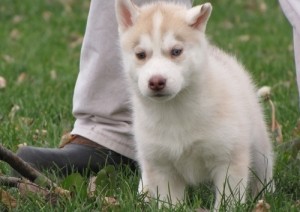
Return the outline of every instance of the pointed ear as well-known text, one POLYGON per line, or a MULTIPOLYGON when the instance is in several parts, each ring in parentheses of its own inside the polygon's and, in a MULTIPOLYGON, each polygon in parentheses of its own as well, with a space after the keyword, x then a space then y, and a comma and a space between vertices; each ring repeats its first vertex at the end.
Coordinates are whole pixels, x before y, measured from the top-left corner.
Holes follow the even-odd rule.
POLYGON ((204 32, 206 28, 206 25, 211 13, 212 9, 212 7, 210 3, 206 3, 189 9, 186 15, 186 21, 188 24, 190 26, 194 28, 204 32))
POLYGON ((123 32, 133 25, 134 21, 138 15, 139 13, 139 8, 130 0, 116 0, 115 7, 115 9, 117 20, 119 27, 119 31, 123 32))

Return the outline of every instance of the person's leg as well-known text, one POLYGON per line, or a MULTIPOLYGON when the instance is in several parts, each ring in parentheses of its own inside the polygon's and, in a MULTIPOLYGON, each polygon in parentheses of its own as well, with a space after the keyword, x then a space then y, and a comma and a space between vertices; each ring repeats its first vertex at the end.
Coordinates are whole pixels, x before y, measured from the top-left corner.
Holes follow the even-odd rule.
POLYGON ((108 148, 128 157, 134 158, 134 145, 131 133, 131 118, 128 93, 127 92, 126 83, 123 76, 121 66, 121 59, 119 54, 117 25, 114 10, 114 1, 94 1, 92 0, 84 39, 82 47, 80 62, 80 69, 75 88, 73 100, 73 113, 76 119, 72 134, 80 135, 108 148))
POLYGON ((99 171, 105 164, 133 163, 134 161, 124 156, 134 158, 134 146, 131 131, 131 120, 128 102, 128 96, 121 71, 120 60, 117 39, 117 26, 114 13, 114 1, 102 1, 92 0, 88 17, 86 30, 82 47, 80 62, 80 69, 75 88, 73 100, 73 113, 76 119, 75 125, 72 134, 78 135, 61 148, 54 148, 22 147, 17 151, 17 155, 38 169, 60 169, 62 174, 66 175, 74 171, 82 173, 88 168, 95 172, 99 171))
MULTIPOLYGON (((82 47, 80 62, 80 69, 75 88, 73 100, 73 113, 76 119, 72 134, 77 136, 63 147, 59 149, 28 147, 23 147, 18 150, 17 154, 26 161, 41 169, 57 167, 62 170, 63 174, 67 174, 71 172, 71 168, 80 172, 89 167, 96 172, 106 164, 132 163, 135 156, 134 143, 131 131, 131 115, 127 90, 122 71, 118 42, 118 36, 116 19, 114 9, 114 1, 102 1, 92 0, 89 13, 86 30, 82 47), (91 147, 90 142, 99 148, 91 147)), ((191 0, 176 0, 176 2, 186 3, 190 8, 191 0)), ((150 1, 144 0, 134 0, 138 5, 150 1)))
POLYGON ((291 24, 293 28, 293 34, 294 46, 293 44, 294 49, 295 63, 297 78, 298 88, 299 94, 300 96, 300 1, 298 0, 279 0, 279 2, 284 13, 287 18, 291 24))

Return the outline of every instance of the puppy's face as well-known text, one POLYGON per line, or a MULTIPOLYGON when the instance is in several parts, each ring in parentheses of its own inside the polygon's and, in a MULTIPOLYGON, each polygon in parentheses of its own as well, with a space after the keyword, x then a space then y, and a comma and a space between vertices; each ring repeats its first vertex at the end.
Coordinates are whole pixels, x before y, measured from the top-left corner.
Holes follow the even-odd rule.
POLYGON ((211 7, 208 5, 206 12, 202 12, 203 20, 199 20, 193 17, 192 12, 199 15, 201 12, 201 8, 196 11, 172 4, 160 3, 138 8, 130 2, 124 3, 127 0, 119 0, 119 8, 117 2, 117 15, 119 23, 119 27, 121 46, 123 57, 124 68, 129 80, 130 84, 139 95, 160 101, 165 101, 173 98, 181 91, 188 86, 194 71, 203 63, 205 47, 204 32, 205 25, 203 16, 209 16, 211 7), (201 27, 189 23, 199 24, 197 21, 202 23, 201 27))

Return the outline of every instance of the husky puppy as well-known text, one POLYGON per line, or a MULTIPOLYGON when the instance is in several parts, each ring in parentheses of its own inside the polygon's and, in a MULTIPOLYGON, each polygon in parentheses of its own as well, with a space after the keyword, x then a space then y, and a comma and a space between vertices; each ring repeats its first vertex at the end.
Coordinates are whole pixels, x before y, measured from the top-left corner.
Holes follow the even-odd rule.
POLYGON ((219 209, 222 199, 233 197, 234 201, 244 202, 246 190, 248 185, 254 195, 261 191, 272 178, 273 160, 272 146, 268 134, 261 107, 256 96, 255 87, 250 77, 243 67, 235 58, 209 43, 205 35, 205 29, 212 10, 211 4, 207 3, 191 8, 181 5, 163 2, 159 2, 138 7, 129 0, 116 0, 116 12, 119 29, 121 49, 125 73, 131 93, 133 110, 134 133, 136 142, 137 157, 142 173, 142 177, 139 187, 139 192, 147 192, 152 197, 170 201, 174 204, 183 200, 185 187, 189 185, 196 185, 204 181, 212 181, 216 188, 216 196, 215 209, 219 209))

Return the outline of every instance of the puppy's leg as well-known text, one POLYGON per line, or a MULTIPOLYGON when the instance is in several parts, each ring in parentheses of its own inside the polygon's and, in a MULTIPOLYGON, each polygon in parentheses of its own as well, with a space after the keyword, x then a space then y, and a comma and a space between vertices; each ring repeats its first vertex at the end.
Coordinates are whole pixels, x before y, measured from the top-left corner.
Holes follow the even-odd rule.
POLYGON ((232 210, 237 201, 241 203, 245 202, 246 189, 248 181, 248 165, 242 164, 237 164, 233 165, 226 165, 216 168, 214 179, 214 183, 216 187, 216 191, 215 210, 218 211, 222 203, 226 206, 226 210, 232 210))
POLYGON ((142 168, 142 178, 139 185, 139 193, 148 193, 149 196, 154 198, 158 198, 158 199, 168 203, 175 204, 184 200, 184 192, 186 184, 184 180, 171 168, 168 166, 163 167, 159 166, 155 166, 151 164, 146 162, 146 163, 141 164, 142 168))
POLYGON ((254 197, 256 196, 264 189, 269 192, 271 192, 275 190, 275 186, 273 182, 272 183, 273 173, 273 155, 270 149, 268 152, 266 149, 256 149, 253 153, 253 170, 251 170, 251 186, 252 196, 254 197))

